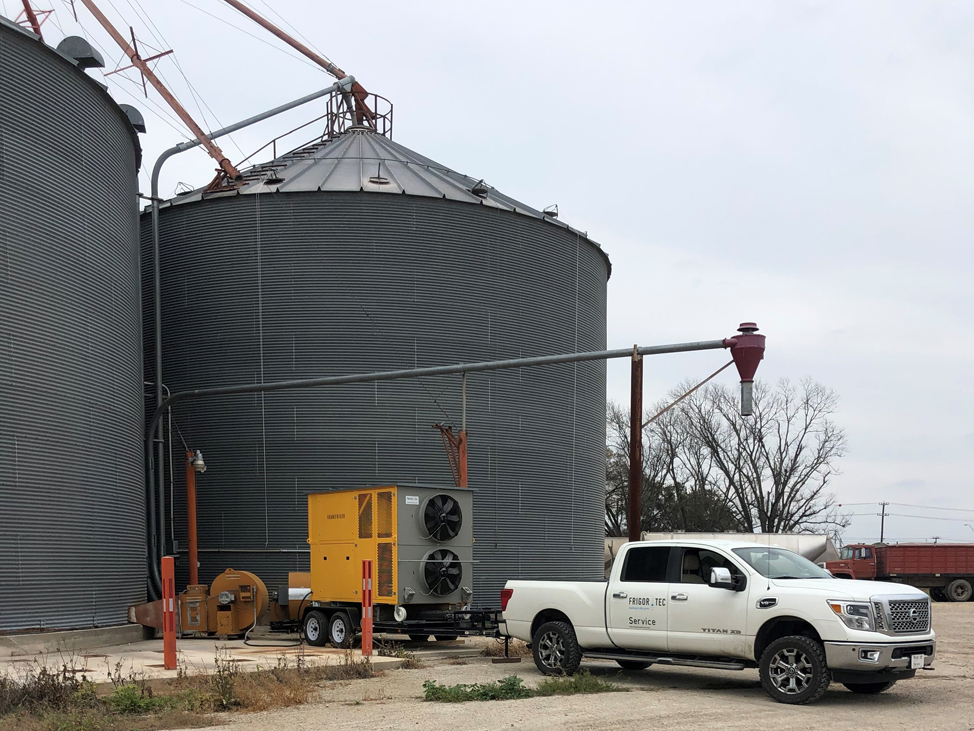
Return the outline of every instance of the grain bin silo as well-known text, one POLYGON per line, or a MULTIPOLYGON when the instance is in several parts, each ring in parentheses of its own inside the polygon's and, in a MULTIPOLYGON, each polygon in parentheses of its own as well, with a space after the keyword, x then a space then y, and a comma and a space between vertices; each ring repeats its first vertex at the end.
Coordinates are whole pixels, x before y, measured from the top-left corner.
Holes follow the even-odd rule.
POLYGON ((142 370, 136 177, 140 152, 133 123, 105 90, 83 71, 100 60, 82 39, 65 39, 57 51, 14 24, 0 18, 0 472, 0 630, 74 628, 125 623, 127 605, 145 598, 146 570, 142 370))
MULTIPOLYGON (((161 208, 164 382, 174 392, 186 389, 604 349, 608 258, 585 234, 365 128, 355 127, 247 171, 240 189, 185 194, 161 208)), ((255 571, 271 585, 284 581, 287 570, 308 570, 306 495, 310 492, 369 485, 453 482, 435 422, 457 423, 461 415, 461 380, 458 376, 189 401, 174 408, 174 417, 190 448, 203 450, 209 469, 197 485, 201 581, 230 566, 255 571)), ((468 378, 469 484, 475 491, 475 604, 494 605, 505 578, 601 578, 604 527, 605 365, 602 361, 474 375, 468 378)), ((151 370, 152 320, 148 320, 146 362, 151 370)), ((143 250, 149 251, 149 215, 143 217, 143 250)))

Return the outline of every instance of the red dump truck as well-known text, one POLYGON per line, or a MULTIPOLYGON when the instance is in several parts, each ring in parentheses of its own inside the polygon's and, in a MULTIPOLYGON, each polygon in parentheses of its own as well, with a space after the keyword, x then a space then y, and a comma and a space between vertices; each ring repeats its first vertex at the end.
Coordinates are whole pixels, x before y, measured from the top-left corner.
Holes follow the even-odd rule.
POLYGON ((904 543, 895 545, 879 544, 850 544, 840 549, 839 560, 825 562, 824 567, 838 578, 881 581, 906 584, 928 590, 933 600, 962 602, 971 600, 974 581, 974 544, 915 544, 904 543))

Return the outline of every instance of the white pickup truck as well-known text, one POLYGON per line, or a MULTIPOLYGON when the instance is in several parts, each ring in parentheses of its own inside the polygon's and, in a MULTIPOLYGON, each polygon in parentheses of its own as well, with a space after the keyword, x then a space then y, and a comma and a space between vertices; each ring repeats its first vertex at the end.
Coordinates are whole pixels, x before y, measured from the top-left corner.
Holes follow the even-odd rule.
POLYGON ((773 700, 800 705, 820 698, 833 680, 858 693, 877 694, 933 663, 936 645, 928 595, 915 588, 898 584, 838 579, 799 555, 779 547, 717 540, 676 541, 626 543, 616 558, 608 582, 509 581, 501 593, 501 634, 530 642, 537 667, 544 674, 574 674, 583 656, 614 660, 625 670, 642 670, 655 663, 733 670, 758 667, 762 684, 773 700))

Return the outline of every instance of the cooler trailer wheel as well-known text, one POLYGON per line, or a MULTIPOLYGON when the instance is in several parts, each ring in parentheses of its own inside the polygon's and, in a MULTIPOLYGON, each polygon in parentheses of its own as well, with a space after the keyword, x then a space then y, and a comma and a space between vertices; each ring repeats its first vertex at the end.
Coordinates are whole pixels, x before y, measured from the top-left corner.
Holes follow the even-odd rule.
POLYGON ((328 625, 328 640, 334 647, 345 649, 352 647, 355 634, 349 615, 343 611, 338 611, 333 614, 328 625))
POLYGON ((327 641, 326 633, 327 619, 323 612, 316 610, 312 610, 306 613, 304 620, 304 632, 305 638, 309 645, 320 647, 325 645, 327 641))

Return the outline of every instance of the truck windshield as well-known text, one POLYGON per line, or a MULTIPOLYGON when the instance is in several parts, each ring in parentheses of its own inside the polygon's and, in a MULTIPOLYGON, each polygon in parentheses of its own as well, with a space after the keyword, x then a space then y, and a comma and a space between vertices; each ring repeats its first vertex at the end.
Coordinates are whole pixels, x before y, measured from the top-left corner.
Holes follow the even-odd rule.
POLYGON ((773 579, 808 579, 831 578, 831 574, 798 554, 784 549, 769 547, 743 547, 733 549, 734 553, 738 555, 763 576, 773 579))
POLYGON ((847 546, 841 549, 839 554, 839 558, 845 560, 852 559, 854 554, 854 548, 847 546))

